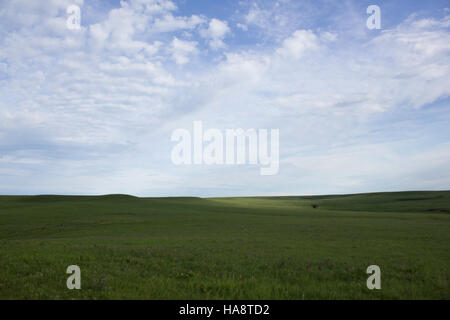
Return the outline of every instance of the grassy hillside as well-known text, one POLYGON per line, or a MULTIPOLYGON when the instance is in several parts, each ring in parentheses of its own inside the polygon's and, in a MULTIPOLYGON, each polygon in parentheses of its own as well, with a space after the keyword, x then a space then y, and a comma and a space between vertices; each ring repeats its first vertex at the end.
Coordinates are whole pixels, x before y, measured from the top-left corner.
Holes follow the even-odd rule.
POLYGON ((406 192, 307 197, 203 198, 140 198, 124 195, 90 196, 0 196, 0 299, 87 299, 134 298, 143 299, 387 299, 450 298, 450 192, 406 192), (367 290, 365 268, 373 264, 381 266, 382 290, 367 290), (82 290, 66 289, 66 267, 73 264, 80 266, 82 275, 82 290))

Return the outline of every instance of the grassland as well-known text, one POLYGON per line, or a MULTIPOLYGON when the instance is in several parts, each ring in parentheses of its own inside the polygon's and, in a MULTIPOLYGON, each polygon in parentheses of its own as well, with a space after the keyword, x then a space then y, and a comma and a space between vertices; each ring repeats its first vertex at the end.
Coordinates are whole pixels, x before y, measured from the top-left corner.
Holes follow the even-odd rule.
POLYGON ((213 198, 139 198, 123 195, 95 196, 0 196, 0 299, 450 299, 450 191, 436 192, 415 192, 381 193, 334 196, 300 197, 213 198), (381 266, 382 290, 368 290, 366 286, 366 267, 373 264, 381 266), (65 269, 72 263, 81 267, 81 290, 67 290, 65 269))

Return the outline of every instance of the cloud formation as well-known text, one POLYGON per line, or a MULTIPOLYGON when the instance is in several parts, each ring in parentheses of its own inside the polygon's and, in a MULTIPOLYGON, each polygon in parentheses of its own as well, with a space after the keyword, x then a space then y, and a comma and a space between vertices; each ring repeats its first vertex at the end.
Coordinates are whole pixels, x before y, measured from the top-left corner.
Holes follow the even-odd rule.
POLYGON ((227 24, 228 23, 214 18, 209 22, 208 28, 201 30, 201 36, 205 38, 209 39, 209 44, 212 49, 217 49, 224 48, 225 44, 223 41, 224 37, 230 32, 230 29, 227 24))
POLYGON ((339 14, 331 22, 320 18, 333 8, 290 1, 236 3, 233 15, 217 17, 205 12, 193 12, 181 4, 163 0, 141 0, 121 1, 117 7, 95 6, 95 2, 62 0, 42 1, 6 1, 0 5, 0 193, 130 193, 140 195, 241 195, 335 193, 411 189, 449 189, 450 175, 446 169, 450 163, 449 97, 450 93, 450 17, 444 8, 436 8, 427 15, 412 12, 401 21, 382 22, 383 29, 369 32, 365 27, 366 9, 355 4, 335 11, 339 14), (191 128, 194 120, 201 120, 209 128, 280 128, 280 172, 274 177, 263 177, 247 166, 174 166, 170 159, 172 131, 178 128, 191 128), (68 30, 66 7, 75 3, 80 6, 82 14, 80 30, 68 30))

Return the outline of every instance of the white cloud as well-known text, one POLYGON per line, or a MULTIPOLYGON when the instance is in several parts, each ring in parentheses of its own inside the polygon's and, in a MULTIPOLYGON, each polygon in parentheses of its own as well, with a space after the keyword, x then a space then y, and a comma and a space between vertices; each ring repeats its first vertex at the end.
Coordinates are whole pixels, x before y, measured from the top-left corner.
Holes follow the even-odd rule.
POLYGON ((189 56, 194 55, 198 53, 197 44, 197 42, 191 41, 187 41, 181 40, 175 37, 172 41, 170 50, 172 54, 172 58, 174 59, 176 63, 181 65, 186 63, 189 62, 189 56))
POLYGON ((168 0, 133 0, 127 1, 121 0, 120 3, 122 7, 128 8, 132 8, 134 10, 144 12, 147 14, 152 15, 159 14, 163 14, 167 12, 176 10, 177 8, 176 4, 172 1, 168 0))
POLYGON ((225 47, 225 43, 223 41, 224 37, 231 31, 226 21, 222 21, 214 18, 209 22, 208 28, 201 30, 201 36, 205 38, 209 39, 209 44, 212 49, 216 50, 225 47))
MULTIPOLYGON (((317 9, 313 9, 314 6, 312 2, 304 1, 289 1, 284 0, 270 1, 266 0, 258 1, 245 1, 240 1, 241 7, 239 11, 241 20, 248 28, 252 28, 252 31, 257 33, 264 41, 271 40, 279 41, 286 38, 296 30, 301 29, 306 29, 308 24, 313 16, 317 13, 317 9)), ((333 5, 322 6, 325 8, 332 7, 333 5)))
POLYGON ((324 41, 329 42, 333 42, 337 40, 338 38, 338 34, 336 33, 325 31, 320 33, 320 38, 324 41))
POLYGON ((236 25, 238 28, 243 30, 244 31, 248 31, 248 26, 244 24, 238 23, 236 25))
POLYGON ((256 3, 253 3, 248 12, 245 16, 245 20, 247 24, 253 24, 258 26, 263 27, 267 24, 270 19, 271 13, 270 11, 261 9, 256 3))
POLYGON ((197 15, 193 15, 190 17, 183 17, 179 16, 175 17, 171 14, 167 14, 160 18, 156 18, 151 30, 158 32, 170 32, 178 30, 188 29, 189 30, 193 29, 199 25, 203 24, 206 22, 205 18, 197 15))
POLYGON ((307 50, 317 49, 319 45, 317 37, 311 30, 296 30, 292 36, 288 38, 283 41, 282 47, 277 50, 277 53, 286 58, 290 58, 299 59, 307 50))

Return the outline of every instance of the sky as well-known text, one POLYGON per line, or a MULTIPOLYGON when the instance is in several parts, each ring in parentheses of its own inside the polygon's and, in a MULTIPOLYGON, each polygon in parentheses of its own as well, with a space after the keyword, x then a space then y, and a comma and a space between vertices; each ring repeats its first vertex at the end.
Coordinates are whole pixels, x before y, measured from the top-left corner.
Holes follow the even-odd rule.
POLYGON ((276 1, 144 0, 103 1, 97 0, 1 0, 0 5, 0 194, 98 194, 123 193, 141 196, 228 196, 333 194, 409 190, 450 190, 450 4, 446 1, 382 1, 280 0, 276 1), (192 129, 194 121, 202 121, 204 128, 256 128, 279 129, 279 170, 277 174, 263 176, 256 165, 175 165, 171 159, 172 133, 179 128, 192 129), (67 28, 67 8, 73 4, 81 9, 80 29, 67 28), (381 29, 368 29, 368 5, 379 5, 381 29))

